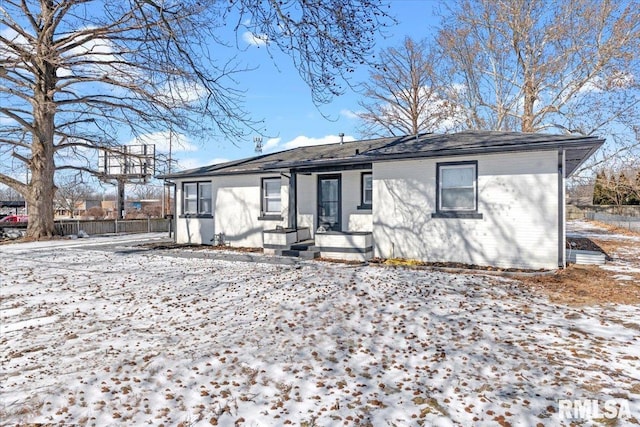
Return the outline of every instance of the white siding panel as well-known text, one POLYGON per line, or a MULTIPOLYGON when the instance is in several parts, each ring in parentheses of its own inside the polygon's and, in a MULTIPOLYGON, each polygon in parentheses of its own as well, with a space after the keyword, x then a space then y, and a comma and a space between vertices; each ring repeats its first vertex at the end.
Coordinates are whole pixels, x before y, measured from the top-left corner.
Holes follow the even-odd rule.
POLYGON ((297 223, 298 227, 308 227, 312 238, 315 233, 316 227, 317 194, 317 176, 314 174, 307 175, 299 174, 297 177, 297 223))
POLYGON ((370 211, 367 213, 354 213, 349 215, 348 224, 347 230, 351 232, 368 232, 372 231, 373 227, 372 215, 370 211))
POLYGON ((341 173, 342 177, 342 223, 343 231, 347 231, 351 232, 372 231, 372 215, 371 211, 358 210, 357 208, 361 203, 361 175, 363 171, 358 170, 354 171, 345 171, 341 173))
POLYGON ((373 185, 374 195, 373 216, 375 255, 383 257, 401 257, 433 262, 459 262, 469 264, 527 268, 556 268, 558 259, 558 198, 557 151, 494 154, 480 156, 374 163, 373 185), (440 162, 478 160, 478 212, 484 215, 482 219, 453 219, 431 218, 431 213, 435 212, 436 178, 436 164, 440 162))
MULTIPOLYGON (((184 218, 180 216, 183 214, 182 185, 183 181, 176 181, 177 216, 176 221, 176 242, 180 244, 212 244, 211 240, 214 236, 214 222, 213 218, 184 218)), ((211 182, 206 180, 196 180, 199 182, 211 182)), ((194 182, 194 180, 189 180, 185 182, 194 182)))
MULTIPOLYGON (((259 220, 261 213, 261 177, 276 177, 279 175, 239 175, 237 176, 221 176, 213 178, 213 202, 215 209, 214 217, 216 233, 225 233, 225 238, 232 246, 253 247, 262 247, 263 241, 262 230, 275 229, 277 225, 286 226, 285 216, 279 221, 271 221, 259 220)), ((288 183, 287 179, 282 179, 282 210, 285 214, 287 210, 287 199, 285 195, 288 190, 288 183)))
POLYGON ((212 196, 213 218, 181 218, 182 210, 182 182, 177 181, 176 198, 178 202, 178 217, 176 223, 176 242, 198 244, 211 245, 215 243, 214 238, 215 234, 225 233, 225 240, 233 246, 256 247, 262 247, 263 241, 262 230, 275 229, 277 225, 286 226, 286 217, 288 202, 288 180, 283 177, 281 190, 282 198, 282 220, 259 220, 261 204, 261 177, 276 177, 280 175, 265 175, 218 176, 210 178, 212 183, 212 196))

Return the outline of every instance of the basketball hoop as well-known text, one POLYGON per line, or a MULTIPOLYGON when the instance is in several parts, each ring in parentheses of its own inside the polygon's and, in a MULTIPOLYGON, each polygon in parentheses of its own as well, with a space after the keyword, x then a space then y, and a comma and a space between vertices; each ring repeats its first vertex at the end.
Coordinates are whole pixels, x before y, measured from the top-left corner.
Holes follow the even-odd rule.
POLYGON ((125 197, 125 184, 130 183, 146 184, 150 178, 154 175, 155 169, 155 145, 151 144, 146 145, 133 145, 119 146, 111 148, 105 148, 99 151, 98 161, 99 175, 99 179, 104 182, 115 183, 118 188, 118 210, 117 215, 118 219, 123 219, 125 215, 124 209, 125 197))

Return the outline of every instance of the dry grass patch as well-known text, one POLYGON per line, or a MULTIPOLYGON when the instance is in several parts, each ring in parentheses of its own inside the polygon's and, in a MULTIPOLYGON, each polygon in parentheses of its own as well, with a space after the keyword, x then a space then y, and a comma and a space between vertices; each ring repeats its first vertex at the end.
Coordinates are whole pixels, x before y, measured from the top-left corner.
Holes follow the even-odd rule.
POLYGON ((640 304, 640 276, 635 283, 618 281, 613 277, 618 273, 601 269, 597 266, 577 265, 570 265, 566 269, 558 271, 554 274, 519 278, 522 282, 545 292, 553 302, 571 305, 589 305, 610 303, 621 304, 640 304))
POLYGON ((633 231, 626 228, 616 226, 602 222, 593 220, 589 220, 590 223, 597 227, 602 228, 612 233, 625 235, 626 236, 640 236, 640 232, 633 231))
POLYGON ((628 248, 632 248, 639 243, 635 243, 623 240, 607 240, 592 238, 591 240, 596 244, 604 251, 608 258, 613 256, 622 249, 628 248))

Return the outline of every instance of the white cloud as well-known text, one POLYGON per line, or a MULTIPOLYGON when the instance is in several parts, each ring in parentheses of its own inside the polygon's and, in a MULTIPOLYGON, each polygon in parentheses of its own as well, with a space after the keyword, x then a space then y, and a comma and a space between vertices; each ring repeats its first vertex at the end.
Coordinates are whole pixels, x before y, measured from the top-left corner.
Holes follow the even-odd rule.
POLYGON ((203 161, 201 158, 186 158, 177 160, 177 165, 179 170, 186 170, 193 169, 216 164, 224 163, 229 161, 229 159, 223 158, 215 158, 208 160, 203 161))
POLYGON ((116 77, 121 79, 130 72, 132 68, 121 64, 117 67, 111 64, 121 62, 121 58, 115 54, 115 46, 111 41, 105 38, 94 38, 94 35, 84 32, 87 30, 91 31, 94 27, 86 27, 81 29, 81 33, 77 34, 69 40, 69 43, 78 44, 65 53, 65 66, 61 67, 57 70, 58 77, 68 77, 77 74, 109 75, 112 79, 116 77))
POLYGON ((208 162, 209 165, 213 165, 223 163, 229 162, 231 160, 224 158, 214 158, 208 162))
POLYGON ((357 113, 353 111, 346 109, 344 109, 340 111, 340 115, 346 118, 351 119, 358 119, 359 117, 357 113))
POLYGON ((249 31, 247 31, 242 34, 242 39, 247 43, 250 45, 255 46, 262 46, 266 45, 268 41, 268 37, 266 35, 262 34, 255 34, 249 31))
POLYGON ((578 93, 582 94, 589 93, 601 93, 601 92, 619 89, 627 89, 633 85, 635 80, 633 74, 625 71, 614 71, 614 72, 604 77, 598 76, 593 77, 588 81, 579 89, 578 93))
POLYGON ((266 152, 273 151, 278 147, 280 142, 281 142, 281 138, 270 138, 263 146, 263 152, 266 152))
POLYGON ((602 79, 598 77, 594 77, 594 78, 586 82, 578 91, 578 93, 599 93, 603 91, 602 87, 605 85, 602 79))
POLYGON ((9 125, 13 126, 17 125, 17 123, 13 118, 6 116, 2 115, 4 116, 0 116, 0 125, 5 125, 9 126, 9 125))
POLYGON ((187 170, 197 168, 203 166, 202 161, 201 159, 197 158, 187 158, 183 159, 180 159, 176 161, 178 170, 187 170))
MULTIPOLYGON (((31 50, 32 48, 29 42, 25 37, 18 33, 14 30, 9 28, 4 28, 0 31, 0 35, 4 38, 26 50, 31 50)), ((0 58, 7 59, 17 59, 18 57, 13 51, 9 49, 5 43, 0 42, 0 58)))
POLYGON ((181 104, 188 104, 198 100, 205 96, 206 90, 203 86, 192 82, 179 81, 164 85, 164 87, 160 89, 161 93, 156 96, 164 102, 170 105, 178 106, 181 104))
MULTIPOLYGON (((339 143, 341 138, 337 135, 329 135, 319 138, 309 137, 302 135, 295 137, 294 139, 283 144, 280 144, 280 138, 270 139, 265 146, 265 152, 267 145, 271 151, 290 149, 300 147, 339 143)), ((355 141, 356 139, 352 136, 343 136, 343 141, 346 142, 355 141)))
POLYGON ((170 131, 163 131, 149 134, 144 134, 134 138, 125 145, 128 145, 155 144, 156 152, 168 153, 170 148, 173 153, 182 152, 193 152, 198 151, 198 147, 191 143, 189 141, 186 135, 173 132, 172 136, 170 131))

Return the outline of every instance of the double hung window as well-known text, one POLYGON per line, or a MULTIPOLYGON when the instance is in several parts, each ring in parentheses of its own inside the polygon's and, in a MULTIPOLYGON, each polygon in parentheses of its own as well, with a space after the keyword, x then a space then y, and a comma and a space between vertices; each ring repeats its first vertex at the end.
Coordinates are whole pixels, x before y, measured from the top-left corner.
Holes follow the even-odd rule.
POLYGON ((482 218, 482 214, 478 214, 478 189, 477 182, 478 178, 477 167, 477 161, 466 161, 464 162, 456 162, 438 163, 436 173, 437 191, 436 195, 437 211, 433 216, 438 217, 482 218))
POLYGON ((372 172, 362 172, 360 180, 360 203, 357 207, 357 209, 362 210, 371 210, 372 208, 373 187, 372 172))
POLYGON ((212 215, 212 186, 210 182, 192 182, 183 184, 183 215, 212 215))
POLYGON ((263 215, 281 215, 281 178, 262 178, 262 196, 261 209, 263 215))

